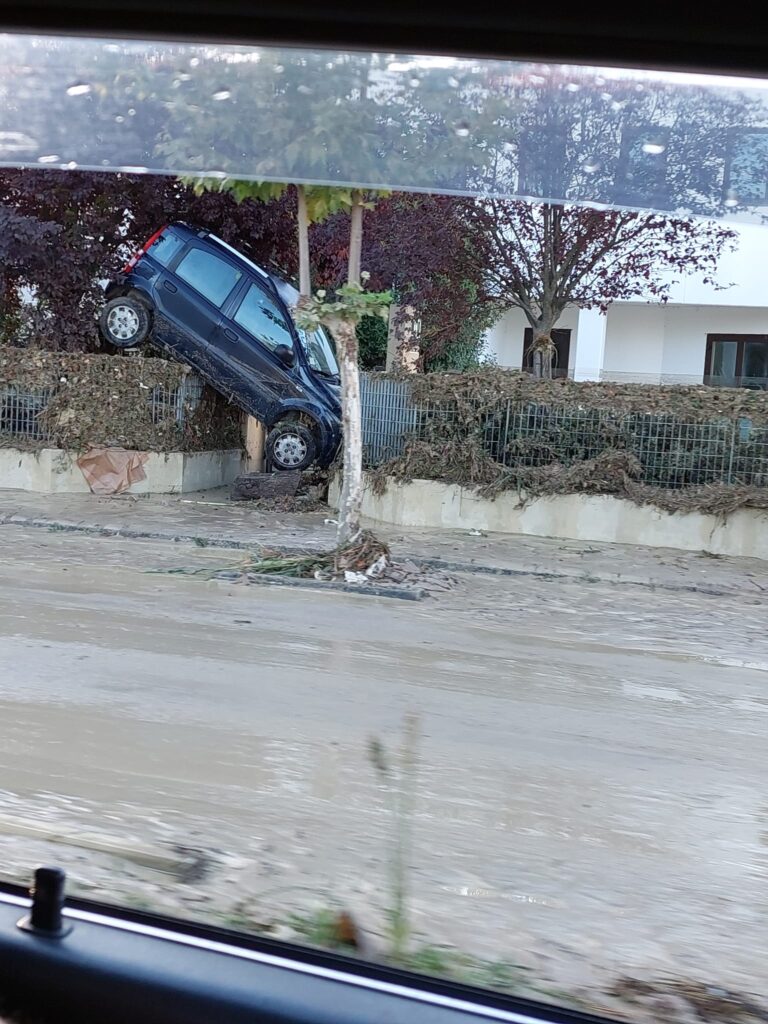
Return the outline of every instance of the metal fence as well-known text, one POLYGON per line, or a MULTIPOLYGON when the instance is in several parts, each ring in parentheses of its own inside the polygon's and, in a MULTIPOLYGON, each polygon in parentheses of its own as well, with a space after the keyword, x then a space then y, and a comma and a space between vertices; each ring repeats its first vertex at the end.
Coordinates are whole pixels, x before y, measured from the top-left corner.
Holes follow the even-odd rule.
MULTIPOLYGON (((0 387, 0 433, 13 435, 28 440, 45 441, 50 435, 45 423, 44 413, 55 392, 54 388, 28 389, 9 385, 0 387)), ((190 373, 178 387, 157 386, 150 390, 146 396, 152 422, 157 425, 172 420, 182 426, 186 418, 199 404, 203 391, 203 381, 190 373)))
MULTIPOLYGON (((472 430, 490 456, 513 470, 557 464, 569 466, 594 458, 608 450, 623 450, 635 456, 641 467, 641 481, 657 487, 675 488, 719 482, 768 486, 768 428, 754 425, 750 419, 720 419, 708 422, 689 422, 672 415, 636 412, 621 414, 611 410, 552 406, 540 404, 504 402, 491 411, 479 409, 472 430)), ((366 376, 362 377, 363 433, 366 466, 372 467, 402 453, 406 437, 457 438, 467 429, 458 422, 455 406, 413 403, 408 382, 366 376)))

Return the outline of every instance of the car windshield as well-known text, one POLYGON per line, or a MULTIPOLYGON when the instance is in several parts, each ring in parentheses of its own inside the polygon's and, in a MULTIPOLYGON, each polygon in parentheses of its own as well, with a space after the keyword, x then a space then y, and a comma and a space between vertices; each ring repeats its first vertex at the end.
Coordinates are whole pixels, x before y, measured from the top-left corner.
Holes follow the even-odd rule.
POLYGON ((339 372, 333 344, 330 339, 326 330, 321 326, 311 331, 298 329, 299 335, 311 368, 319 373, 333 377, 337 377, 339 372))
POLYGON ((768 303, 765 280, 768 198, 768 79, 422 54, 23 35, 0 35, 0 329, 0 766, 0 877, 25 882, 36 860, 63 866, 77 894, 300 943, 622 1020, 751 1024, 768 1019, 765 941, 768 546, 768 303), (334 383, 312 387, 294 331, 313 371, 334 383))

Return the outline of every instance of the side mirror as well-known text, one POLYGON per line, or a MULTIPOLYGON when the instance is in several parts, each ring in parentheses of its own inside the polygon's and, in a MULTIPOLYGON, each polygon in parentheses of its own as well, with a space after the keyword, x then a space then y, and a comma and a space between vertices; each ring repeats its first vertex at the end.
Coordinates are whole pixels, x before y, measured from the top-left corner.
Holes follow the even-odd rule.
POLYGON ((295 353, 292 347, 282 344, 276 347, 274 351, 275 355, 288 367, 294 367, 296 360, 295 353))

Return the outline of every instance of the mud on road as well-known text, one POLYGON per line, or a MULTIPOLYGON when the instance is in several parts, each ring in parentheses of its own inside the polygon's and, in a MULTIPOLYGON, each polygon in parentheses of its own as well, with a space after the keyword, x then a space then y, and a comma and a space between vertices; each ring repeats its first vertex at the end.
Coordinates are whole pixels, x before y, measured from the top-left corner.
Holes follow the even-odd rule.
POLYGON ((4 582, 0 595, 0 852, 3 875, 25 880, 40 859, 66 866, 77 890, 93 897, 257 929, 334 906, 350 909, 382 953, 390 889, 387 870, 398 824, 367 751, 372 736, 396 759, 406 714, 419 722, 408 879, 413 944, 447 944, 485 960, 519 965, 524 984, 645 1019, 637 988, 616 988, 622 978, 676 977, 737 992, 756 1004, 768 1001, 763 955, 766 943, 768 670, 765 596, 742 591, 722 596, 560 579, 463 575, 449 592, 420 603, 209 582, 146 571, 188 564, 219 565, 229 554, 219 549, 2 526, 0 535, 4 582))

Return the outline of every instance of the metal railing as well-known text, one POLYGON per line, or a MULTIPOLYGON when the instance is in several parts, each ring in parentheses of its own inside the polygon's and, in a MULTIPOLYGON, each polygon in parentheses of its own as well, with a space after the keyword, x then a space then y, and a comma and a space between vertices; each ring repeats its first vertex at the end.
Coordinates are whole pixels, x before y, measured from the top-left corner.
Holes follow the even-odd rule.
MULTIPOLYGON (((30 441, 46 441, 52 434, 45 422, 44 412, 57 391, 53 388, 29 389, 14 385, 0 385, 0 434, 15 436, 30 441)), ((203 382, 199 377, 189 374, 177 388, 158 384, 148 392, 146 397, 152 422, 157 425, 172 420, 181 427, 189 415, 197 406, 202 398, 203 382)))
POLYGON ((365 464, 370 468, 402 453, 408 436, 432 439, 472 437, 479 439, 487 453, 510 469, 526 470, 557 464, 569 466, 595 458, 605 451, 624 451, 638 459, 641 482, 664 488, 677 488, 720 482, 768 486, 768 427, 755 425, 747 417, 697 422, 662 413, 621 413, 608 409, 505 402, 492 409, 479 405, 476 419, 469 425, 458 420, 455 406, 413 403, 409 382, 364 375, 362 389, 365 464))

